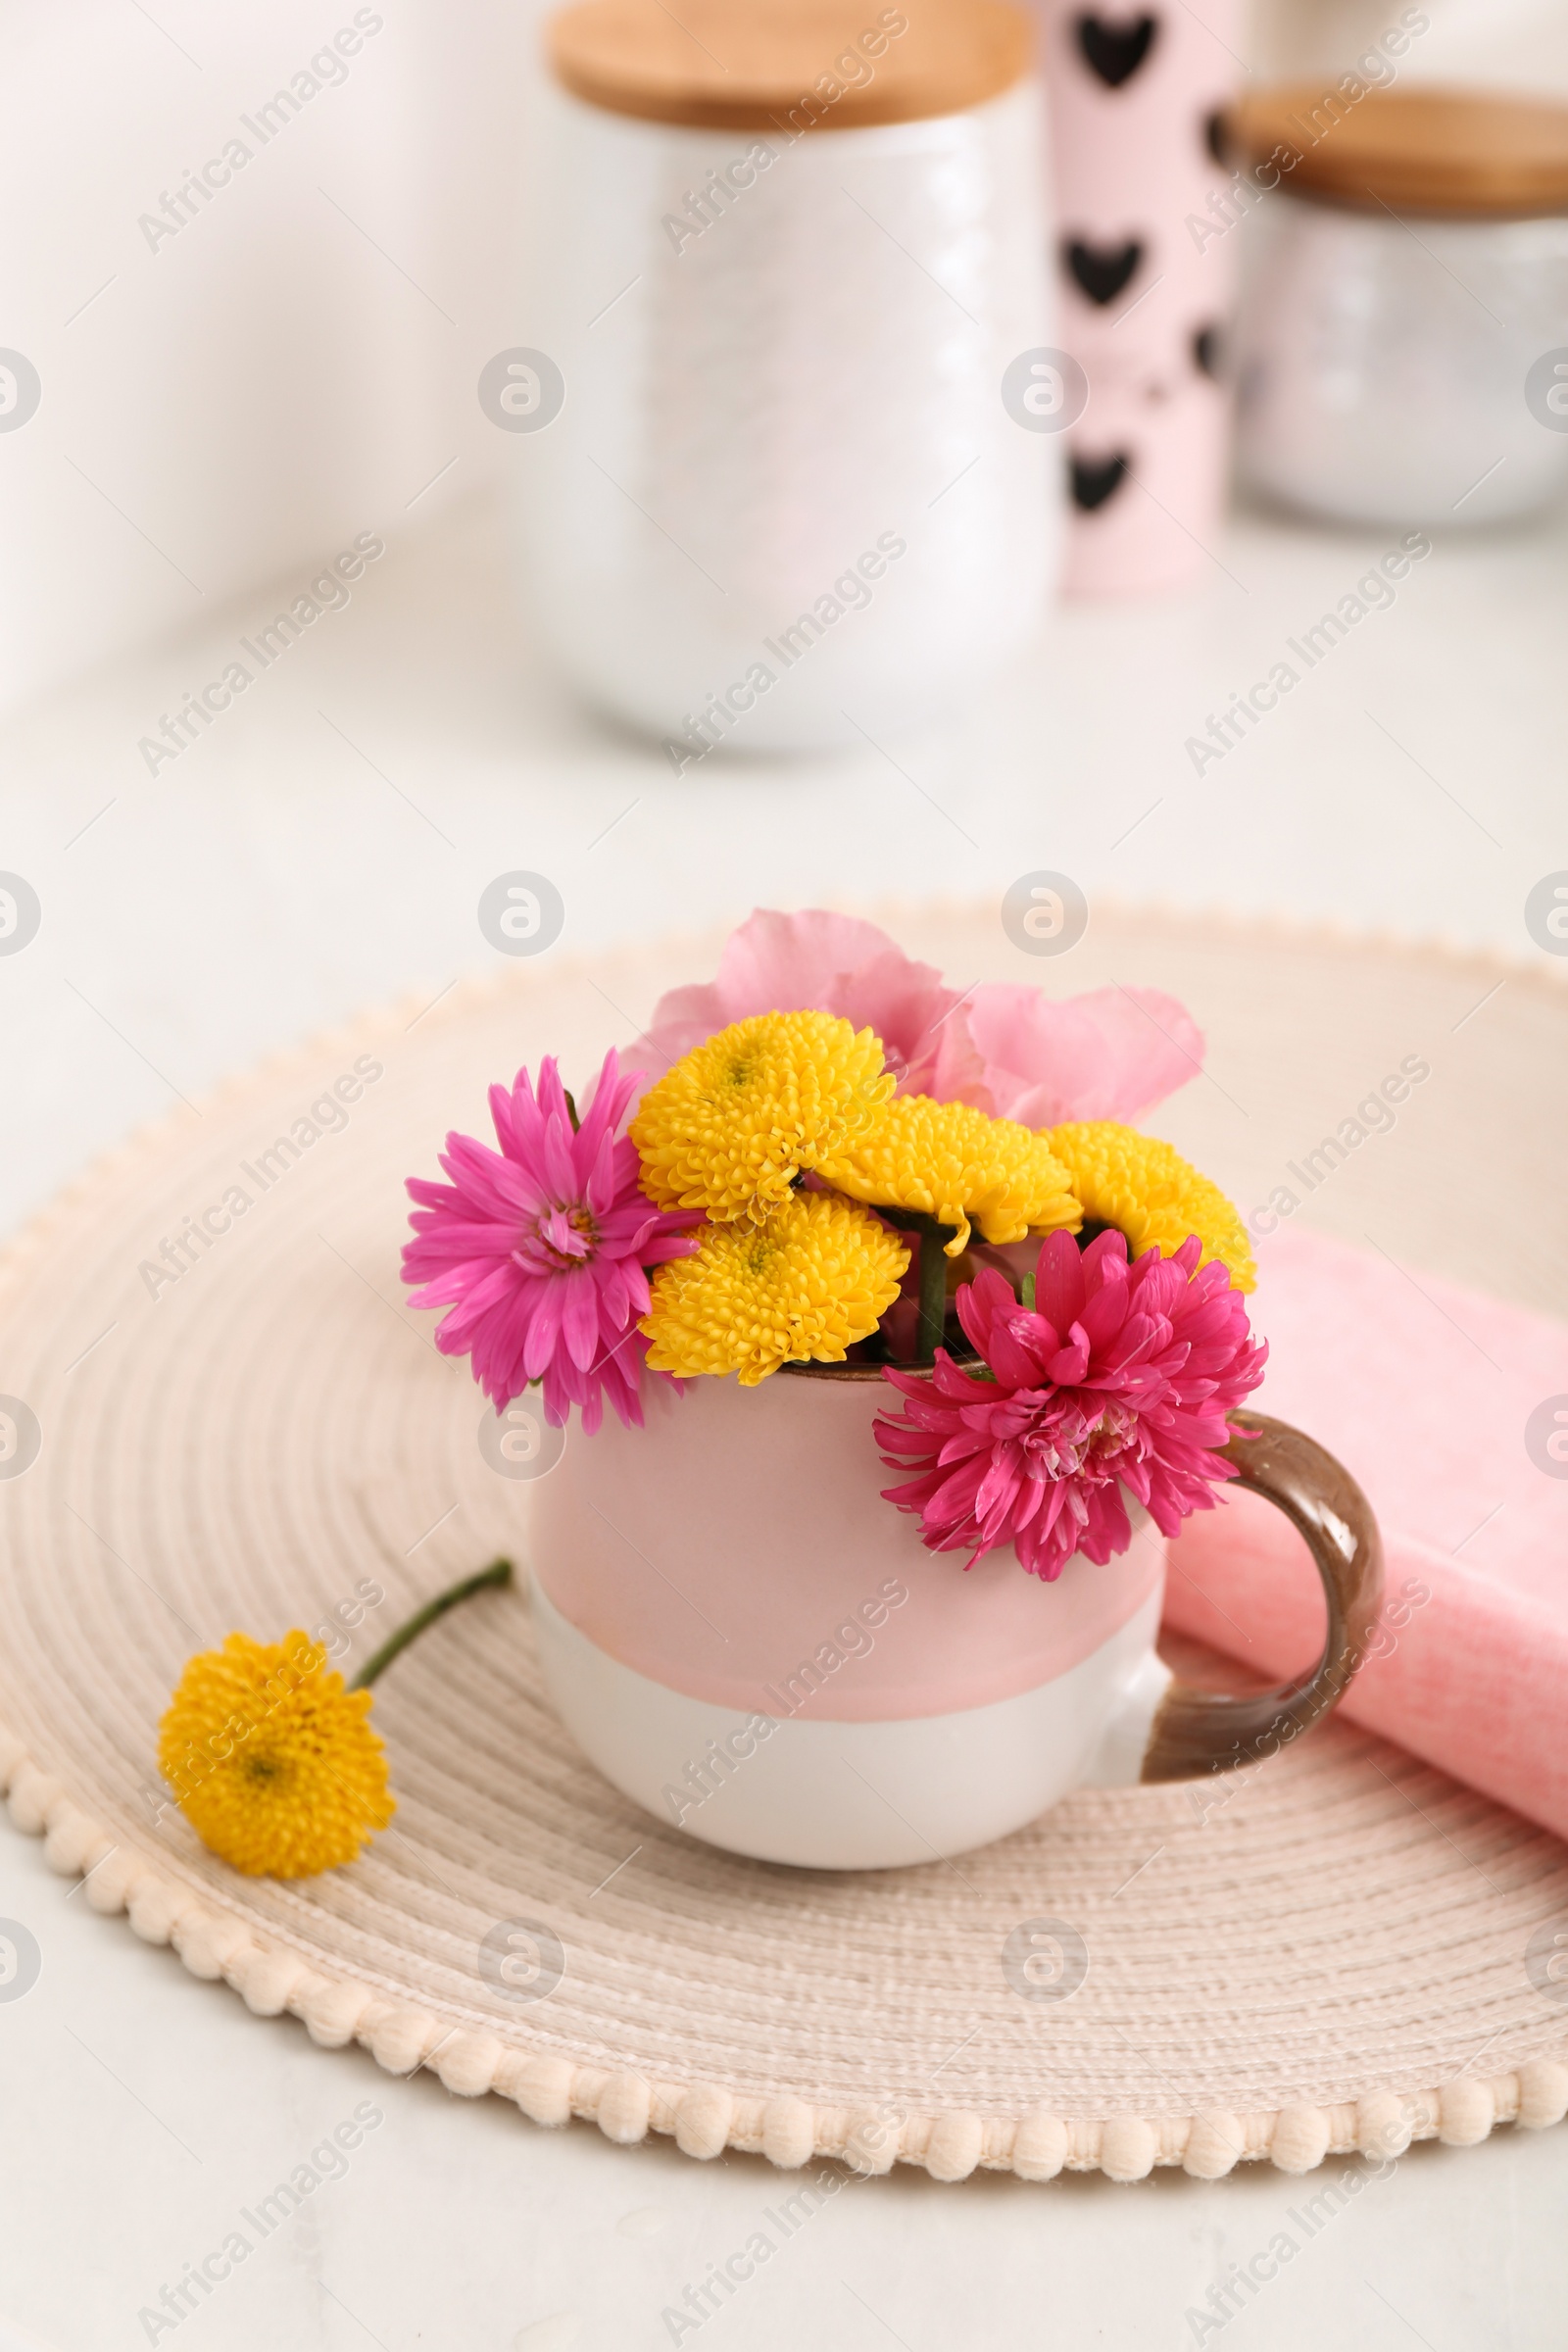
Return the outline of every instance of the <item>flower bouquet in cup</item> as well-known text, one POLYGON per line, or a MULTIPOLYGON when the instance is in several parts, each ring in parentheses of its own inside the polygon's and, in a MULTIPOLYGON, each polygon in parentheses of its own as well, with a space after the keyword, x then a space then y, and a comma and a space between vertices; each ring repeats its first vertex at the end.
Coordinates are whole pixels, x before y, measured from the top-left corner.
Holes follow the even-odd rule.
POLYGON ((1299 1434, 1232 1418, 1263 1375, 1245 1302, 1255 1273, 1238 1213, 1210 1180, 1133 1123, 1201 1065, 1202 1040, 1181 1005, 1154 991, 1112 988, 1063 1002, 1000 981, 958 992, 868 923, 819 912, 755 915, 729 939, 715 979, 660 1002, 633 1071, 612 1050, 579 1105, 551 1058, 490 1094, 498 1148, 450 1135, 440 1183, 411 1179, 414 1234, 403 1266, 417 1305, 444 1309, 437 1346, 466 1355, 497 1413, 536 1409, 560 1427, 575 1407, 581 1430, 535 1492, 529 1540, 535 1619, 550 1693, 580 1745, 620 1788, 696 1836, 767 1859, 829 1867, 895 1865, 969 1847, 1029 1821, 1073 1786, 1213 1769, 1244 1760, 1269 1723, 1298 1731, 1335 1699, 1358 1657, 1376 1581, 1376 1532, 1345 1473, 1299 1434), (1330 1646, 1311 1678, 1250 1703, 1176 1686, 1154 1652, 1166 1540, 1236 1478, 1281 1501, 1312 1541, 1331 1599, 1330 1646))

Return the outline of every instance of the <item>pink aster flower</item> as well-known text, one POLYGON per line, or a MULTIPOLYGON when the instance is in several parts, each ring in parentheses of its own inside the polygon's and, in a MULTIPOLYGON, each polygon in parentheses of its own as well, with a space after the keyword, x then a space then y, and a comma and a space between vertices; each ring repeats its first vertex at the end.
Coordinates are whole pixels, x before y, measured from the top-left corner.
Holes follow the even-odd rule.
POLYGON ((645 1345, 634 1326, 651 1302, 645 1268, 692 1250, 686 1232, 699 1218, 657 1210, 640 1192, 637 1148, 616 1132, 642 1078, 639 1071, 621 1073, 612 1049, 576 1130, 554 1057, 541 1060, 537 1094, 524 1067, 511 1090, 493 1085, 488 1099, 501 1151, 454 1131, 440 1159, 451 1185, 410 1178, 415 1239, 403 1250, 403 1279, 420 1287, 410 1300, 416 1307, 450 1306, 435 1335, 442 1353, 470 1356, 475 1377, 499 1413, 530 1383, 543 1382, 545 1419, 559 1427, 576 1403, 587 1431, 599 1428, 606 1396, 626 1424, 642 1424, 639 1386, 645 1345))
POLYGON ((1169 1258, 1153 1249, 1129 1265, 1125 1237, 1106 1229, 1082 1251, 1064 1232, 1049 1235, 1039 1254, 1034 1310, 1023 1308, 1001 1274, 987 1268, 957 1293, 956 1311, 990 1377, 974 1377, 940 1349, 929 1377, 884 1369, 906 1399, 904 1414, 875 1424, 887 1466, 918 1475, 883 1493, 900 1507, 920 1514, 922 1540, 931 1550, 971 1549, 968 1564, 1010 1541, 1026 1570, 1052 1582, 1076 1550, 1102 1564, 1132 1542, 1123 1488, 1145 1505, 1163 1534, 1174 1535, 1189 1512, 1213 1506, 1213 1485, 1236 1475, 1217 1453, 1231 1436, 1226 1416, 1260 1381, 1267 1348, 1251 1339, 1243 1298, 1218 1260, 1200 1268, 1200 1242, 1193 1236, 1169 1258))

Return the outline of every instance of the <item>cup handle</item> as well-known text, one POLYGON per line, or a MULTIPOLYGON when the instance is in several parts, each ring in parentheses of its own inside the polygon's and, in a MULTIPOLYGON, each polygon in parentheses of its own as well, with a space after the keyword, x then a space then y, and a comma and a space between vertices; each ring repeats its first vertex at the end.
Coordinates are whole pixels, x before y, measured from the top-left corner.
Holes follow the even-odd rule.
POLYGON ((1183 1780, 1236 1768, 1299 1736, 1338 1702, 1361 1662, 1381 1600, 1383 1577, 1382 1543, 1371 1507, 1357 1484, 1335 1458, 1303 1433, 1259 1413, 1233 1414, 1233 1436, 1221 1452, 1237 1473, 1236 1485, 1265 1497, 1285 1513, 1306 1541, 1323 1583, 1329 1616, 1323 1656, 1306 1678, 1247 1696, 1210 1692, 1177 1679, 1171 1684, 1155 1715, 1140 1777, 1144 1784, 1183 1780))

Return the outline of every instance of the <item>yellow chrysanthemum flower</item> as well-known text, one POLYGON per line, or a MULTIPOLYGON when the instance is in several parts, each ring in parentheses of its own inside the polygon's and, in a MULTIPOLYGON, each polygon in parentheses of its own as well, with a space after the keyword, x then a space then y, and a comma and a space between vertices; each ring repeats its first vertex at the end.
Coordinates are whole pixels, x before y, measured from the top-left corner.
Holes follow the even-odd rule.
POLYGON ((1082 1218, 1065 1171, 1045 1138, 1018 1124, 957 1102, 939 1103, 919 1095, 893 1100, 873 1131, 820 1167, 823 1181, 864 1202, 922 1213, 956 1230, 945 1252, 955 1257, 968 1246, 972 1218, 987 1242, 1001 1245, 1055 1229, 1077 1230, 1082 1218))
POLYGON ((897 1082, 883 1067, 883 1046, 868 1027, 857 1033, 850 1021, 816 1010, 760 1014, 734 1023, 684 1056, 647 1093, 628 1130, 642 1159, 642 1190, 661 1207, 704 1208, 714 1221, 760 1218, 785 1198, 797 1172, 811 1170, 875 1125, 897 1082))
POLYGON ((296 1629, 280 1643, 263 1644, 236 1631, 217 1649, 190 1658, 160 1727, 159 1766, 202 1841, 240 1873, 292 1879, 353 1862, 372 1833, 386 1827, 394 1812, 383 1746, 368 1720, 372 1701, 368 1690, 346 1690, 340 1673, 325 1671, 327 1651, 296 1629))
POLYGON ((1134 1257, 1155 1246, 1170 1255, 1193 1234, 1200 1239, 1202 1264, 1217 1258, 1226 1265, 1237 1289, 1249 1293, 1256 1287, 1256 1268, 1246 1231, 1235 1205, 1167 1143, 1116 1122, 1067 1123, 1047 1131, 1047 1140, 1066 1170, 1087 1219, 1121 1231, 1134 1257))
POLYGON ((788 1361, 842 1361, 850 1345, 868 1337, 897 1297, 909 1252, 901 1241, 862 1209, 830 1194, 800 1192, 762 1223, 713 1225, 705 1232, 697 1254, 662 1264, 653 1276, 651 1311, 638 1327, 650 1341, 649 1364, 679 1376, 738 1372, 741 1385, 756 1385, 788 1361))

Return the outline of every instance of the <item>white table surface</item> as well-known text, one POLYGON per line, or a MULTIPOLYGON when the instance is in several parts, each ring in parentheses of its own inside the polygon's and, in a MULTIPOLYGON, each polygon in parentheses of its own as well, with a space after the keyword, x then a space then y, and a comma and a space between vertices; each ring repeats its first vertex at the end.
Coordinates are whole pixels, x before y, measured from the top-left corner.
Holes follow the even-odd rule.
MULTIPOLYGON (((392 555, 177 762, 148 777, 135 744, 273 603, 256 596, 163 654, 104 670, 10 722, 0 740, 0 867, 26 875, 44 905, 38 938, 0 967, 7 1098, 0 1226, 20 1220, 103 1146, 268 1051, 403 989, 436 994, 492 956, 474 923, 478 892, 497 872, 526 866, 558 881, 574 950, 742 916, 754 905, 990 896, 1034 867, 1066 869, 1090 894, 1447 937, 1520 957, 1529 886, 1568 862, 1563 759, 1568 531, 1561 517, 1518 534, 1446 539, 1243 746, 1197 778, 1182 746, 1394 542, 1239 518, 1191 600, 1075 612, 963 721, 870 752, 801 764, 706 763, 677 782, 657 751, 598 727, 541 672, 514 624, 496 525, 472 510, 392 555)), ((293 2021, 263 2022, 49 1874, 38 1842, 0 1828, 0 1914, 28 1924, 45 1956, 36 1987, 0 2011, 0 2351, 107 2352, 151 2340, 138 2315, 365 2098, 384 2114, 341 2180, 325 2185, 163 2341, 219 2352, 277 2347, 635 2352, 673 2340, 661 2312, 749 2236, 786 2183, 759 2159, 694 2164, 662 2139, 623 2151, 584 2125, 548 2134, 500 2101, 457 2101, 431 2077, 390 2079, 364 2052, 319 2052, 293 2021)), ((951 2188, 909 2172, 850 2186, 699 2331, 704 2347, 1096 2346, 1156 2352, 1200 2340, 1188 2316, 1222 2270, 1289 2230, 1301 2251, 1221 2333, 1242 2352, 1547 2350, 1568 2341, 1568 2132, 1499 2132, 1480 2150, 1417 2147, 1312 2239, 1288 2216, 1318 2188, 1257 2166, 1211 2185, 1167 2173, 1129 2188, 1088 2176, 1042 2187, 990 2176, 951 2188)))

